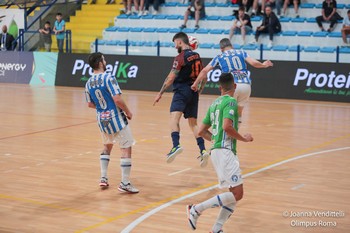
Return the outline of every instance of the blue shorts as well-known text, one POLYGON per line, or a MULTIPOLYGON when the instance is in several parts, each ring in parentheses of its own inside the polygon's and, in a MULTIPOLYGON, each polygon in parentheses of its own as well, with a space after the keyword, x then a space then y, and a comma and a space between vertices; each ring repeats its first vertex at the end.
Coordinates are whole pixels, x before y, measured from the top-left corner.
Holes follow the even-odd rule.
POLYGON ((178 89, 175 90, 174 93, 170 108, 170 112, 176 112, 174 111, 183 112, 184 116, 184 118, 196 118, 197 120, 198 110, 198 105, 199 97, 198 92, 194 92, 188 85, 188 88, 184 88, 178 89))

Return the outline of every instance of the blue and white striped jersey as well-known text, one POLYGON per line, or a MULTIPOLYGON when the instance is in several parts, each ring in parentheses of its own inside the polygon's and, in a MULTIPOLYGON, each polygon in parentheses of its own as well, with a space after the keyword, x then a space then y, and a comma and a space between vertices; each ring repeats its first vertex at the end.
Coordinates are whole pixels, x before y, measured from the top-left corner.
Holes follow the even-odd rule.
POLYGON ((241 50, 237 50, 231 49, 232 50, 227 50, 213 58, 211 62, 209 64, 213 67, 219 65, 223 73, 232 73, 233 77, 234 77, 235 83, 240 83, 251 84, 251 80, 250 77, 245 60, 249 56, 245 51, 241 50))
POLYGON ((106 133, 111 134, 118 132, 124 128, 128 123, 127 119, 124 113, 121 109, 117 107, 113 99, 113 96, 118 95, 122 93, 115 77, 107 73, 101 74, 95 74, 89 78, 85 86, 85 91, 86 101, 94 103, 96 107, 98 124, 101 131, 106 133))

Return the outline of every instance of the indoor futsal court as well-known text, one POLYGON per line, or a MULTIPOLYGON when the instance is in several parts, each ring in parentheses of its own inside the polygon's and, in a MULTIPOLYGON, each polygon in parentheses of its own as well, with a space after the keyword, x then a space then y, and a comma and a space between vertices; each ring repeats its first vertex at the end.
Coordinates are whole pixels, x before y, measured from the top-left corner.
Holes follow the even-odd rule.
MULTIPOLYGON (((185 151, 170 164, 165 163, 165 156, 171 148, 169 121, 169 107, 172 94, 167 92, 156 106, 152 106, 156 92, 124 91, 122 96, 135 116, 129 123, 137 143, 133 146, 131 180, 140 191, 139 195, 121 194, 117 189, 120 179, 120 154, 117 146, 113 149, 109 169, 109 189, 103 190, 98 186, 100 175, 99 160, 102 144, 95 117, 95 110, 88 108, 85 100, 83 88, 58 87, 43 87, 18 84, 0 84, 0 129, 0 233, 7 233, 159 233, 173 233, 194 232, 187 226, 186 205, 203 201, 224 191, 217 188, 217 177, 210 163, 204 169, 199 166, 197 145, 186 121, 181 120, 181 135, 180 142, 185 151)), ((251 143, 238 142, 237 148, 244 177, 244 196, 223 229, 225 233, 323 233, 350 233, 350 104, 345 103, 257 98, 251 98, 249 104, 244 110, 240 133, 251 133, 255 140, 251 143)), ((196 233, 209 233, 220 208, 206 210, 199 218, 196 233)), ((217 95, 200 95, 199 123, 203 119, 205 112, 217 95)), ((206 148, 211 146, 206 141, 206 148)))

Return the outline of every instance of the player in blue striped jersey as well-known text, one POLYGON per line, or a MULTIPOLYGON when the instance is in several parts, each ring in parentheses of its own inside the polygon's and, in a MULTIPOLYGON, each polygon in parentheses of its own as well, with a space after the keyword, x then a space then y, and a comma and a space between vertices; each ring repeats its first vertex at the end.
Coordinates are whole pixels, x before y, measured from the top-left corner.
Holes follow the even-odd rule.
POLYGON ((213 70, 215 66, 219 65, 223 73, 232 73, 234 80, 237 85, 234 95, 238 103, 239 122, 241 122, 242 113, 244 106, 248 101, 250 96, 251 90, 251 85, 250 72, 248 71, 246 62, 256 68, 267 68, 273 66, 273 64, 271 61, 267 60, 262 63, 251 57, 243 50, 234 50, 229 38, 225 38, 220 41, 220 48, 222 53, 213 58, 209 64, 203 69, 196 80, 191 87, 193 90, 201 92, 204 87, 207 80, 207 75, 209 71, 213 70), (198 88, 199 83, 200 87, 198 88))
POLYGON ((104 148, 100 156, 101 177, 100 186, 102 188, 106 188, 109 186, 107 172, 110 158, 110 154, 115 143, 118 143, 121 150, 121 156, 120 163, 122 176, 122 180, 118 188, 119 191, 129 193, 137 193, 140 191, 131 184, 129 179, 131 170, 131 148, 134 144, 134 140, 127 121, 132 119, 132 114, 121 96, 122 93, 115 77, 106 72, 106 62, 102 53, 94 53, 89 56, 89 65, 94 71, 93 75, 88 80, 85 87, 85 94, 88 107, 96 109, 97 117, 97 122, 101 132, 104 148))

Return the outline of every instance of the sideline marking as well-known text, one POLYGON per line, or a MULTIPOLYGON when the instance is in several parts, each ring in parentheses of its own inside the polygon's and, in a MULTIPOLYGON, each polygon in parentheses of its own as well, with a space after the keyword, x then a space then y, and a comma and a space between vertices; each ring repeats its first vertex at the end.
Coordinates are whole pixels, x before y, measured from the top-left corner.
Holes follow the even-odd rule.
POLYGON ((291 188, 291 190, 296 190, 305 186, 305 184, 300 184, 298 185, 297 185, 291 188))
MULTIPOLYGON (((156 208, 151 210, 143 215, 132 222, 125 228, 120 232, 122 233, 128 233, 132 230, 139 224, 149 217, 163 209, 188 198, 192 197, 197 195, 208 191, 214 188, 218 187, 217 183, 216 185, 209 187, 193 193, 181 197, 177 199, 172 200, 156 208)), ((245 178, 259 173, 270 169, 293 161, 308 157, 315 155, 331 152, 350 149, 350 147, 342 147, 344 148, 339 148, 321 151, 302 155, 287 159, 283 161, 278 162, 259 169, 243 175, 243 178, 245 178)))
POLYGON ((171 173, 168 174, 168 176, 172 176, 177 174, 193 169, 191 168, 187 168, 185 169, 171 173))

